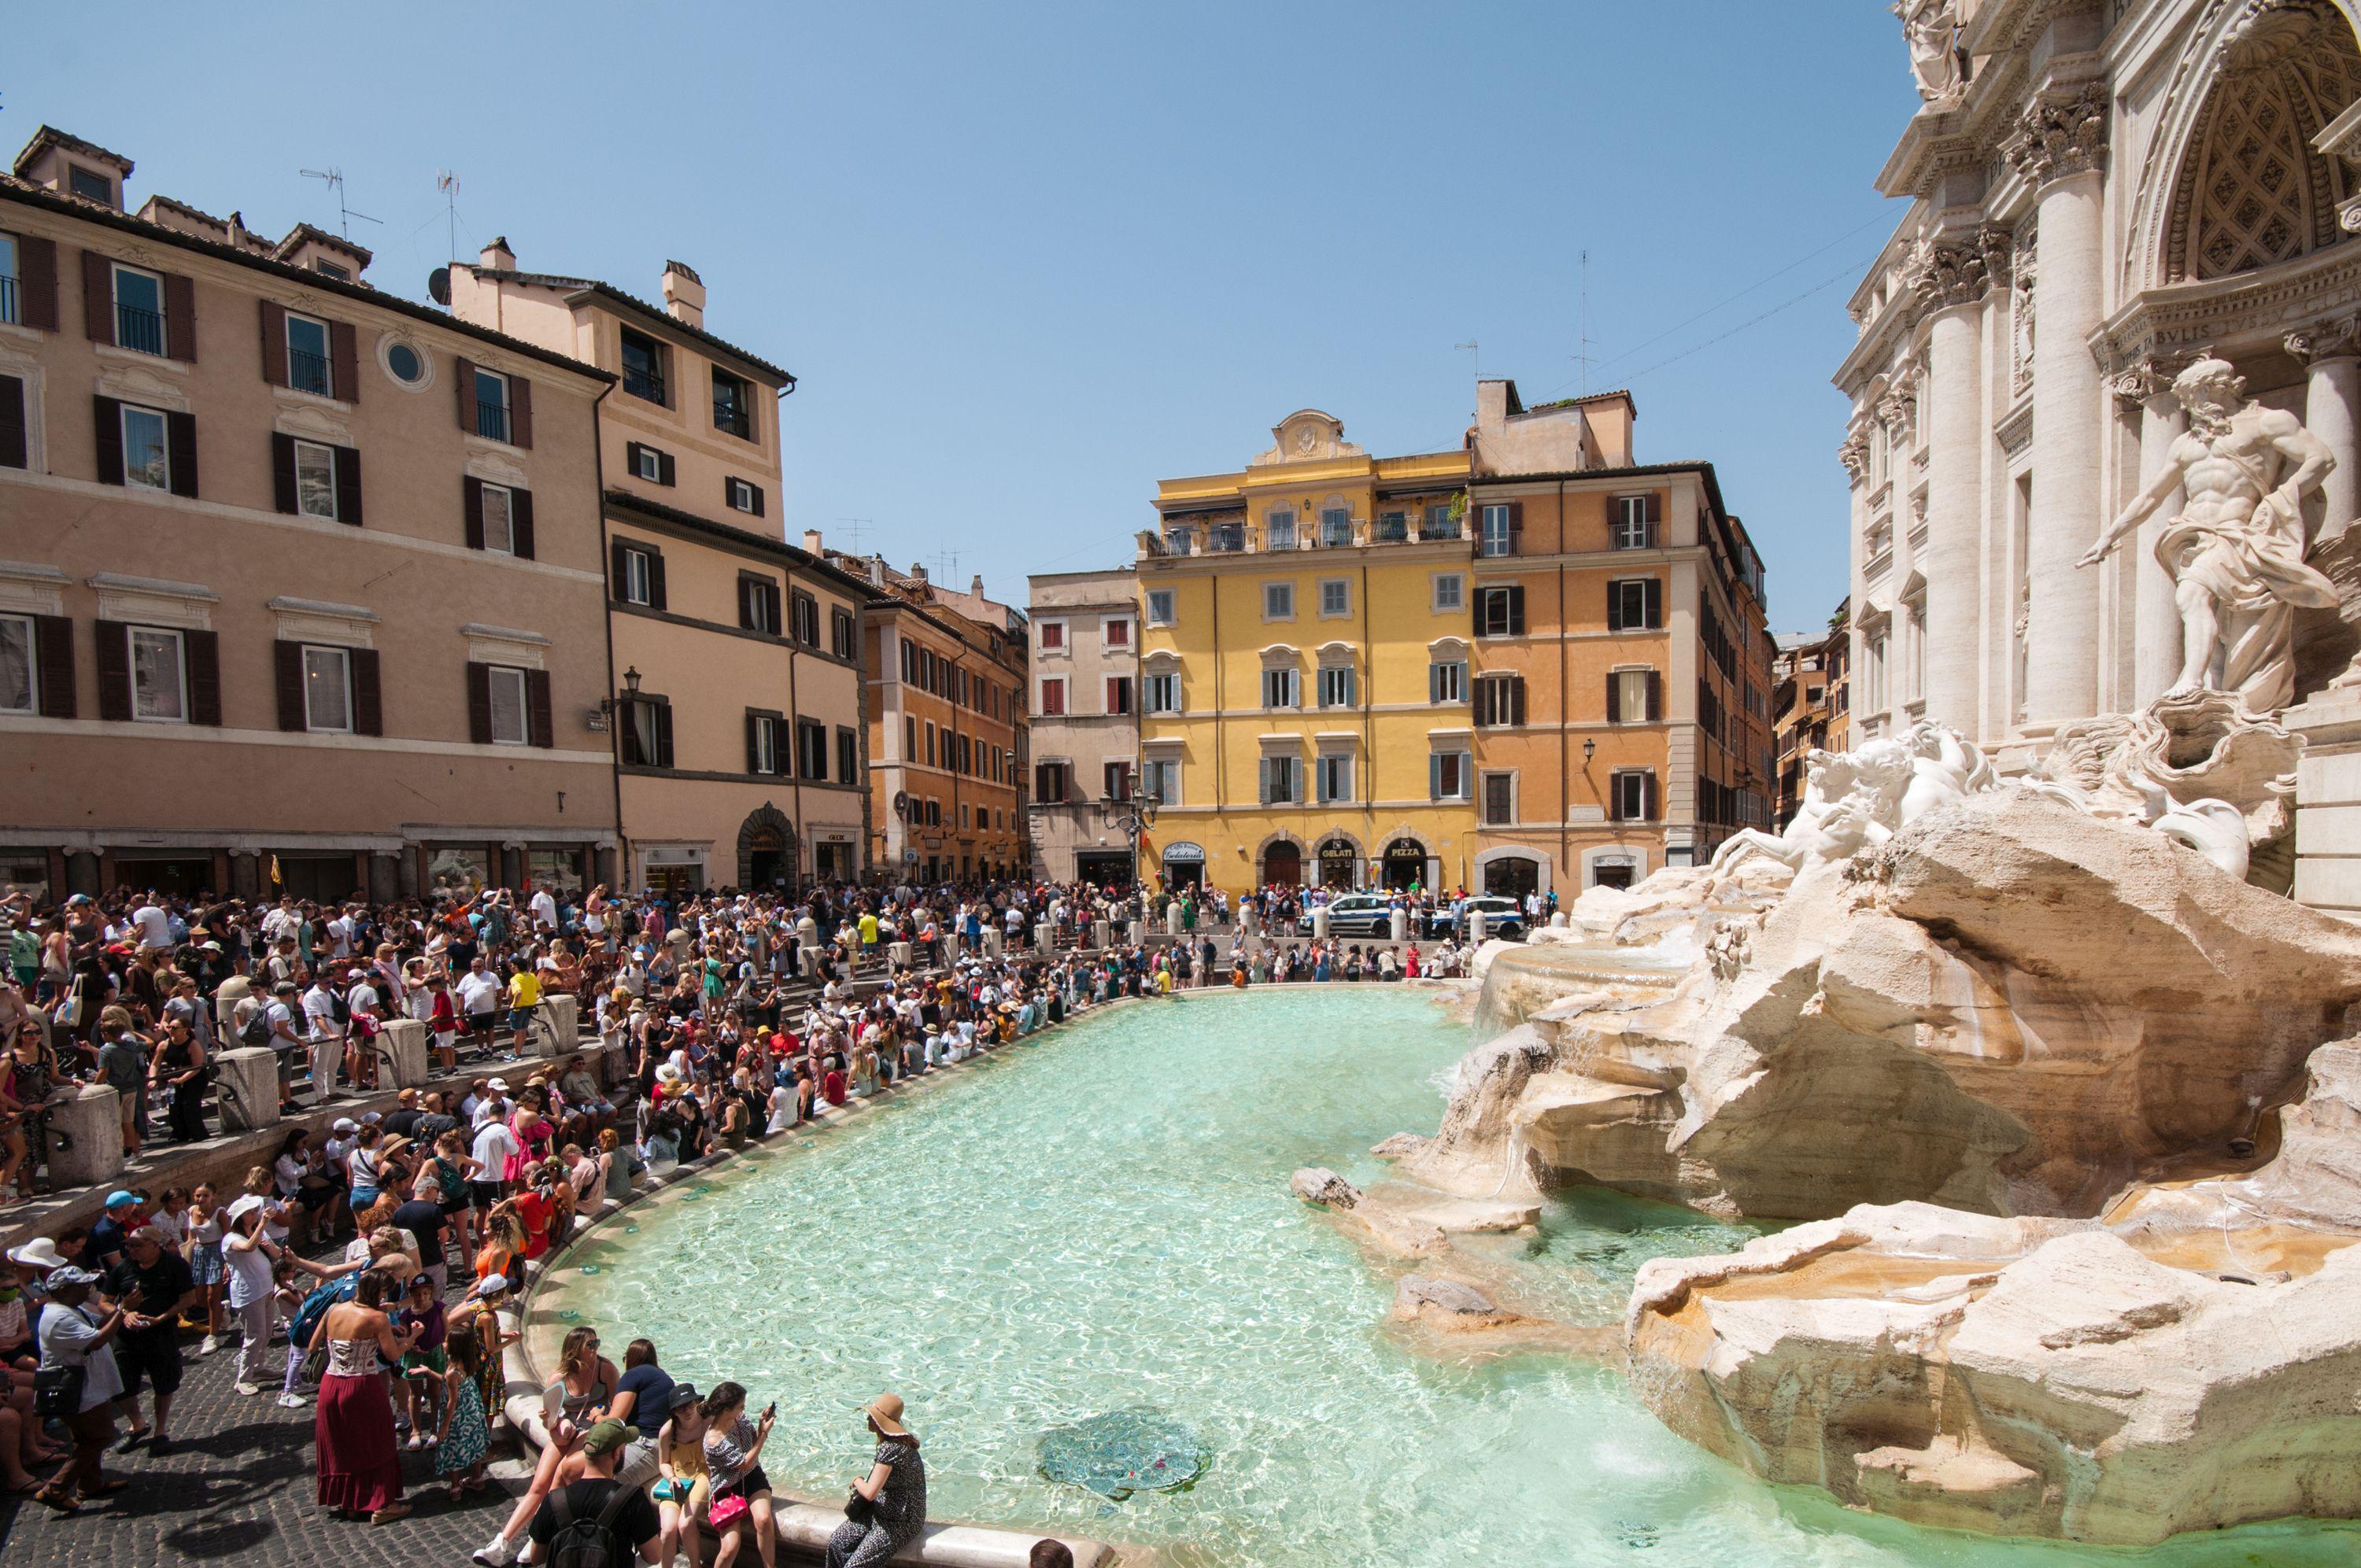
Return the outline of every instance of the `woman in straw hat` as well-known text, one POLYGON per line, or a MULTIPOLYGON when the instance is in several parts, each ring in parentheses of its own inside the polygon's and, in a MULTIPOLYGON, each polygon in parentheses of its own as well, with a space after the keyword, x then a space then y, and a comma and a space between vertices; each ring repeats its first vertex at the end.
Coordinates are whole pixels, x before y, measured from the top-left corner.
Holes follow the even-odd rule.
POLYGON ((926 1518, 926 1477, 918 1440, 904 1424, 905 1406, 899 1395, 883 1393, 863 1408, 868 1429, 877 1441, 870 1475, 853 1484, 846 1507, 848 1520, 834 1531, 828 1544, 827 1568, 873 1568, 885 1563, 919 1534, 926 1518))

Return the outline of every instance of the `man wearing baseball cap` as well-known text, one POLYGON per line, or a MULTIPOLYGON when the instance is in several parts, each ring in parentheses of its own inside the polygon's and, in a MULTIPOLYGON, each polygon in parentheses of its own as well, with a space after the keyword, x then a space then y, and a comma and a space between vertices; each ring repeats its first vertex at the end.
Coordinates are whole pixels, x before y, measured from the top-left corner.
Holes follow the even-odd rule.
POLYGON ((104 1199, 103 1217, 93 1225, 80 1261, 87 1266, 103 1273, 121 1261, 125 1236, 145 1221, 143 1208, 137 1196, 127 1190, 115 1190, 104 1199))
POLYGON ((580 1439, 585 1472, 581 1479, 550 1492, 528 1525, 528 1535, 545 1561, 552 1542, 561 1532, 587 1522, 595 1530, 604 1530, 610 1538, 606 1562, 619 1563, 636 1556, 648 1563, 656 1562, 654 1549, 662 1529, 657 1510, 643 1488, 624 1486, 615 1476, 616 1463, 630 1441, 631 1428, 622 1420, 604 1420, 590 1427, 580 1439))
POLYGON ((128 1480, 104 1478, 100 1465, 115 1428, 114 1406, 124 1387, 111 1343, 126 1319, 120 1307, 102 1318, 86 1306, 98 1274, 70 1266, 52 1269, 47 1277, 50 1294, 38 1331, 41 1370, 78 1369, 82 1376, 76 1411, 63 1418, 74 1439, 73 1455, 35 1496, 37 1500, 60 1513, 79 1513, 82 1499, 116 1493, 129 1486, 128 1480))

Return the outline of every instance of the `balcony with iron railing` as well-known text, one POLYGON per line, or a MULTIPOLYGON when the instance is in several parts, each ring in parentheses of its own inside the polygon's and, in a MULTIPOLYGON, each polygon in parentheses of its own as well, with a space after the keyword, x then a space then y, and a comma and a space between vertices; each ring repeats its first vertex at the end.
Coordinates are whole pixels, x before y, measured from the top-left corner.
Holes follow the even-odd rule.
POLYGON ((116 313, 117 346, 157 356, 165 354, 164 318, 160 313, 118 302, 115 308, 116 313))
POLYGON ((639 367, 626 364, 623 373, 622 387, 628 394, 664 406, 669 405, 666 382, 662 373, 651 368, 639 367))
POLYGON ((477 404, 477 433, 485 438, 504 443, 510 441, 510 422, 509 411, 503 404, 479 400, 477 404))
POLYGON ((291 346, 288 352, 288 381, 291 389, 324 397, 334 395, 330 360, 323 355, 291 346))

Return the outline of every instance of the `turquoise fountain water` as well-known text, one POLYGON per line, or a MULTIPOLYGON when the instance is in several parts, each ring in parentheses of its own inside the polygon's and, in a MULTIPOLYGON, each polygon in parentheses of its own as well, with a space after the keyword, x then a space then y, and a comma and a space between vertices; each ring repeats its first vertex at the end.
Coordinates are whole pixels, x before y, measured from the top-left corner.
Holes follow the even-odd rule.
MULTIPOLYGON (((2131 1554, 1931 1532, 1839 1510, 1817 1494, 1766 1488, 1666 1432, 1606 1369, 1539 1355, 1439 1361, 1413 1351, 1384 1325, 1391 1280, 1287 1190, 1294 1168, 1324 1163, 1360 1181, 1385 1174, 1365 1149, 1388 1133, 1433 1127, 1468 1032, 1422 995, 1393 987, 1336 985, 1131 1005, 993 1058, 957 1081, 774 1157, 766 1153, 606 1228, 544 1304, 600 1327, 609 1354, 646 1333, 677 1377, 739 1380, 780 1409, 765 1466, 780 1487, 833 1498, 868 1460, 857 1405, 884 1388, 904 1394, 927 1447, 933 1514, 1160 1547, 1178 1564, 1677 1563, 1686 1568, 1774 1564, 2324 1564, 2355 1561, 2361 1533, 2332 1526, 2255 1527, 2131 1554), (1144 1409, 1178 1420, 1213 1453, 1210 1468, 1185 1492, 1135 1491, 1121 1503, 1037 1473, 1041 1434, 1105 1412, 1144 1409)), ((1596 1323, 1617 1320, 1635 1268, 1649 1256, 1724 1250, 1745 1235, 1684 1213, 1593 1192, 1553 1206, 1526 1259, 1542 1310, 1596 1323)))

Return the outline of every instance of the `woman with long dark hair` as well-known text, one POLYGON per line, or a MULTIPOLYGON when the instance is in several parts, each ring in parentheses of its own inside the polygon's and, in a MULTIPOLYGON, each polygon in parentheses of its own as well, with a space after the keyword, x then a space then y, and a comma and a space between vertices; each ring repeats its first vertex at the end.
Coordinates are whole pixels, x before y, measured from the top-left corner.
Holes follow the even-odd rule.
POLYGON ((385 1365, 399 1363, 421 1332, 417 1324, 397 1331, 382 1308, 389 1284, 387 1273, 373 1267, 360 1273, 352 1299, 328 1309, 306 1349, 327 1354, 315 1417, 318 1504, 342 1518, 368 1517, 372 1524, 389 1524, 411 1512, 403 1501, 400 1461, 385 1365))

